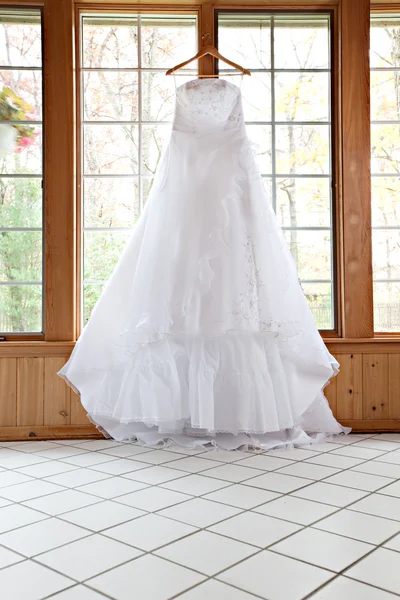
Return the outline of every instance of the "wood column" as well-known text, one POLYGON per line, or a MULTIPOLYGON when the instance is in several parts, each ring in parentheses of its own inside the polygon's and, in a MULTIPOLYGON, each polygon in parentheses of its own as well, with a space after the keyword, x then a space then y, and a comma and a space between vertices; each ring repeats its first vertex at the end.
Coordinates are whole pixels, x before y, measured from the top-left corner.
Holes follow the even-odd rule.
POLYGON ((343 289, 344 293, 343 336, 347 338, 366 338, 373 337, 372 257, 371 224, 370 134, 370 92, 369 59, 370 5, 369 0, 341 0, 341 41, 340 66, 341 70, 342 164, 342 208, 343 230, 343 289))
POLYGON ((44 0, 44 82, 45 170, 44 180, 45 220, 45 341, 67 341, 75 339, 75 306, 76 302, 75 251, 76 242, 75 217, 75 135, 74 46, 74 6, 71 0, 44 0))

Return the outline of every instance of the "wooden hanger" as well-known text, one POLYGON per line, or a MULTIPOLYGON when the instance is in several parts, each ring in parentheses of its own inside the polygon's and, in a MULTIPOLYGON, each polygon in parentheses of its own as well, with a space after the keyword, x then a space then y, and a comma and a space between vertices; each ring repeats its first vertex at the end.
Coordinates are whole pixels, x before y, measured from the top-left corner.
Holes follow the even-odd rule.
MULTIPOLYGON (((166 75, 173 75, 177 71, 193 61, 201 58, 207 55, 210 55, 238 70, 241 73, 224 73, 224 75, 251 75, 250 71, 242 66, 236 63, 231 61, 219 53, 219 52, 215 46, 209 44, 205 44, 199 52, 192 57, 185 61, 169 69, 166 73, 166 75)), ((198 75, 198 77, 217 77, 214 73, 213 75, 198 75)), ((202 39, 209 38, 211 37, 209 33, 204 34, 202 39)), ((188 75, 183 73, 179 75, 188 75)))

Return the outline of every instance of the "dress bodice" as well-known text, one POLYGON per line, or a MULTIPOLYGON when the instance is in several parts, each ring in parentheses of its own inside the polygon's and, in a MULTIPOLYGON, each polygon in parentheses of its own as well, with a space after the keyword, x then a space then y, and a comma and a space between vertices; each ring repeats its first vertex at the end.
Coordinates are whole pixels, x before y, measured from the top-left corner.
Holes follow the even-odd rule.
POLYGON ((240 89, 235 85, 225 80, 211 78, 213 79, 196 79, 179 86, 176 91, 176 99, 173 126, 173 130, 189 132, 200 135, 216 131, 227 130, 244 130, 244 123, 240 89))

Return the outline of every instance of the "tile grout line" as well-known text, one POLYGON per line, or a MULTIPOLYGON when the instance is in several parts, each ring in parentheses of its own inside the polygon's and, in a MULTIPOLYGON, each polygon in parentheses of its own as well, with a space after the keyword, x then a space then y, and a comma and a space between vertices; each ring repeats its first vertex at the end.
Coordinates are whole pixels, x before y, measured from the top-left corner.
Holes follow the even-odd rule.
MULTIPOLYGON (((248 509, 243 509, 240 507, 235 507, 236 509, 240 508, 239 509, 238 515, 244 514, 247 512, 252 512, 258 506, 260 506, 266 504, 274 500, 269 500, 271 501, 264 502, 259 505, 252 507, 248 509)), ((367 492, 364 498, 368 497, 368 496, 378 492, 379 491, 392 484, 395 479, 391 478, 387 478, 389 479, 388 484, 377 490, 368 491, 364 490, 362 490, 367 492)), ((206 472, 212 468, 216 468, 217 466, 222 466, 232 464, 237 465, 240 461, 245 460, 247 460, 242 458, 237 461, 228 462, 228 463, 224 462, 220 465, 219 464, 215 465, 215 464, 211 467, 210 465, 210 469, 206 469, 205 472, 206 472)), ((224 483, 228 483, 232 484, 221 489, 229 489, 229 487, 233 487, 235 485, 246 485, 245 482, 249 480, 244 480, 240 482, 228 482, 225 480, 218 480, 220 481, 224 481, 224 483)), ((178 478, 179 480, 194 475, 202 476, 203 471, 201 472, 194 473, 190 472, 182 472, 182 477, 178 478)), ((169 482, 162 482, 158 484, 152 486, 150 483, 150 485, 143 482, 139 482, 143 485, 144 485, 148 486, 142 489, 148 489, 148 487, 159 487, 163 489, 169 489, 162 486, 165 484, 169 482)), ((192 497, 187 500, 183 501, 183 503, 185 503, 192 499, 199 498, 213 492, 205 492, 207 493, 194 495, 190 494, 188 494, 192 497)), ((97 496, 93 494, 91 494, 95 497, 100 500, 95 504, 98 504, 107 501, 115 501, 115 498, 103 498, 97 496)), ((87 530, 90 531, 92 535, 99 534, 101 535, 109 529, 113 527, 117 526, 124 523, 121 523, 104 529, 97 532, 93 532, 92 530, 87 530)), ((159 466, 165 466, 166 463, 154 464, 150 463, 145 463, 145 467, 143 468, 149 468, 159 466)), ((334 507, 338 509, 333 513, 331 514, 336 514, 342 510, 346 508, 346 509, 353 504, 359 501, 357 500, 344 507, 334 507)), ((159 549, 169 545, 174 542, 170 542, 153 550, 150 552, 146 552, 140 556, 143 556, 147 554, 151 554, 154 552, 158 551, 159 549)), ((118 474, 116 475, 111 475, 111 476, 99 481, 99 483, 102 481, 108 481, 114 478, 115 477, 123 477, 124 474, 118 474)), ((307 528, 309 528, 315 525, 315 523, 317 523, 320 521, 316 521, 306 526, 301 525, 303 524, 297 524, 302 526, 303 527, 299 530, 301 531, 307 528)), ((188 535, 193 535, 198 532, 207 530, 206 526, 205 528, 200 528, 188 535)), ((278 498, 291 494, 298 490, 293 490, 290 492, 288 492, 284 494, 279 494, 278 498)), ((152 511, 152 513, 146 513, 149 514, 156 514, 161 511, 169 507, 164 507, 156 511, 152 511)), ((47 517, 52 518, 57 518, 63 516, 61 515, 49 515, 45 513, 47 517)), ((371 460, 375 460, 375 458, 370 458, 358 464, 365 464, 371 461, 371 460)), ((318 483, 318 481, 322 481, 326 478, 323 478, 319 480, 314 480, 310 481, 310 485, 315 484, 313 483, 318 483)), ((346 469, 341 469, 339 467, 337 473, 342 472, 348 470, 353 468, 354 467, 350 467, 346 469)), ((384 541, 380 546, 375 546, 371 553, 370 554, 377 549, 375 548, 382 546, 383 544, 388 542, 391 538, 388 538, 390 539, 384 541)), ((397 451, 394 448, 393 450, 385 452, 382 453, 381 456, 388 454, 393 451, 397 451)), ((280 467, 271 471, 264 471, 263 474, 276 471, 277 470, 282 467, 280 467)), ((300 461, 293 461, 293 465, 294 464, 308 460, 307 458, 300 461)), ((182 459, 177 459, 174 457, 171 461, 167 461, 167 465, 175 460, 180 460, 182 459)), ((331 451, 327 452, 320 452, 317 454, 319 454, 323 455, 333 451, 332 449, 331 451)), ((212 578, 218 575, 219 573, 214 576, 211 577, 204 574, 205 577, 207 577, 207 580, 212 578)), ((64 486, 63 486, 61 487, 66 487, 64 491, 68 489, 78 489, 74 487, 73 488, 64 486)), ((37 477, 33 479, 36 480, 46 480, 43 478, 37 477)), ((222 519, 219 523, 223 522, 233 517, 229 517, 228 519, 222 519)), ((129 459, 128 457, 114 457, 115 459, 122 458, 129 459)), ((90 470, 90 467, 76 467, 78 468, 73 470, 79 470, 79 468, 89 468, 90 470)), ((259 551, 260 552, 261 552, 266 549, 262 548, 261 550, 257 547, 255 546, 259 551)), ((182 458, 187 458, 191 455, 183 455, 182 458)), ((51 459, 53 460, 63 462, 62 459, 51 459)), ((83 484, 80 486, 77 487, 79 488, 89 484, 83 484)), ((74 511, 65 511, 67 512, 61 514, 66 514, 74 511)), ((179 539, 183 539, 187 537, 189 536, 182 536, 184 537, 178 538, 179 539)), ((253 452, 249 452, 250 456, 255 454, 253 452)), ((116 498, 120 498, 127 494, 125 494, 117 497, 116 498)), ((135 456, 134 454, 132 459, 131 457, 131 460, 135 460, 135 456)), ((213 524, 207 526, 210 527, 215 525, 218 523, 213 524)), ((236 565, 231 565, 227 568, 234 568, 232 567, 236 565)), ((97 451, 90 451, 93 452, 100 452, 101 454, 101 450, 97 451)), ((131 548, 132 548, 132 546, 128 544, 125 544, 131 548)), ((257 552, 250 556, 254 556, 259 552, 257 552)), ((225 503, 219 503, 225 505, 230 506, 225 503)), ((263 489, 264 491, 264 488, 254 488, 257 489, 263 489)), ((324 504, 325 503, 315 502, 320 504, 324 504)), ((239 564, 244 561, 238 561, 240 562, 236 564, 239 564)), ((350 445, 352 445, 358 442, 354 442, 350 445)), ((205 477, 211 478, 209 476, 205 475, 205 477)), ((348 486, 342 486, 340 487, 344 487, 348 488, 348 486)), ((314 594, 316 590, 315 589, 312 593, 314 594)), ((342 445, 338 444, 338 448, 342 445)), ((54 491, 51 495, 54 493, 59 493, 54 491)), ((285 519, 281 519, 279 520, 285 521, 285 519)), ((213 500, 213 501, 218 503, 218 501, 213 500)), ((287 538, 282 538, 282 540, 278 540, 280 541, 287 538)), ((90 537, 90 535, 86 536, 84 537, 90 537)), ((320 466, 326 466, 324 465, 317 465, 320 466)), ((253 486, 246 486, 249 487, 255 487, 253 486)), ((265 453, 259 453, 262 455, 265 453)), ((326 476, 329 477, 333 475, 331 475, 326 476)), ((130 477, 125 479, 130 479, 131 481, 130 477)), ((275 492, 276 494, 275 490, 270 490, 275 492)), ((29 500, 27 500, 22 501, 25 502, 29 500)), ((79 508, 77 509, 73 509, 75 510, 79 510, 79 508)), ((62 517, 60 520, 64 521, 63 520, 62 517)), ((350 566, 346 568, 346 569, 350 568, 350 566)), ((277 542, 273 542, 278 544, 278 541, 277 542)), ((118 567, 112 567, 114 568, 112 569, 116 568, 118 567)), ((308 486, 303 486, 306 487, 310 487, 308 486)), ((301 489, 305 489, 303 488, 298 488, 301 489)), ((180 564, 178 563, 173 563, 176 564, 180 564)), ((111 462, 113 461, 109 461, 107 462, 111 462)), ((244 465, 240 465, 238 466, 242 466, 244 465)), ((249 467, 247 468, 251 468, 253 467, 249 467)), ((282 473, 282 475, 286 475, 284 474, 282 473)), ((337 485, 339 484, 335 484, 333 485, 337 485)), ((350 489, 354 489, 356 488, 352 488, 350 489)), ((137 517, 135 518, 139 518, 141 517, 137 517)), ((164 518, 168 518, 170 517, 166 517, 164 518)), ((272 517, 270 518, 274 518, 276 517, 272 517)), ((216 535, 220 535, 222 534, 218 534, 216 535)), ((224 536, 222 537, 226 537, 228 536, 224 536)), ((351 538, 349 539, 353 539, 355 538, 351 538)), ((179 540, 175 540, 173 541, 177 541, 179 540)), ((376 586, 372 586, 370 587, 374 587, 376 586)), ((242 588, 238 588, 236 589, 240 589, 242 588)), ((185 590, 185 592, 187 591, 189 590, 185 590)), ((374 476, 373 474, 370 475, 374 476)), ((9 501, 8 499, 5 500, 9 501)), ((19 504, 19 501, 18 503, 15 504, 19 504)), ((319 520, 323 520, 323 517, 322 519, 319 520)), ((14 531, 15 529, 11 530, 14 531)), ((268 545, 267 547, 264 548, 268 548, 268 545)), ((165 467, 168 468, 168 466, 165 467)), ((81 528, 84 529, 84 527, 81 528)), ((361 438, 364 439, 366 438, 361 438)), ((315 463, 310 463, 313 464, 315 463)), ((15 469, 10 469, 13 470, 15 469)), ((92 482, 95 483, 97 482, 92 482)), ((17 485, 19 484, 14 484, 17 485)), ((87 492, 82 492, 85 493, 87 492)), ((309 500, 312 501, 314 500, 309 500)), ((180 504, 182 503, 177 503, 180 504)), ((176 503, 175 506, 177 505, 176 503)), ((144 516, 146 515, 141 515, 144 516)), ((131 519, 134 520, 136 519, 131 519)), ((174 520, 176 519, 171 519, 174 520)), ((82 526, 77 526, 80 527, 82 526)), ((286 536, 289 537, 291 536, 286 536)), ((345 537, 347 536, 342 536, 345 537)), ((247 544, 250 545, 252 544, 247 544)), ((132 559, 135 560, 137 559, 132 559)), ((245 560, 247 559, 242 559, 245 560)), ((293 559, 296 560, 298 559, 293 559)), ((132 561, 127 561, 130 562, 132 561)), ((311 563, 306 563, 309 564, 311 563)))

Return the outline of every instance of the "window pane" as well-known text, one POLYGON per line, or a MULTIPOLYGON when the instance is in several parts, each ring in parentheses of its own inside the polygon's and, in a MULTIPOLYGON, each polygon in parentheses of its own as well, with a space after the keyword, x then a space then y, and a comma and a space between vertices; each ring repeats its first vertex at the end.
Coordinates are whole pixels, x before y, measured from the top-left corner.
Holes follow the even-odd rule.
MULTIPOLYGON (((190 15, 186 17, 183 15, 164 15, 166 16, 144 17, 141 18, 141 35, 142 45, 141 49, 142 59, 142 67, 149 68, 169 68, 183 61, 196 53, 197 41, 195 29, 196 23, 194 17, 190 15)), ((190 66, 194 67, 195 63, 190 66)))
POLYGON ((371 119, 383 121, 399 119, 399 109, 396 96, 396 90, 399 86, 399 82, 400 72, 385 72, 373 71, 371 73, 371 119))
POLYGON ((84 274, 85 280, 96 281, 105 281, 110 277, 130 235, 130 231, 107 231, 95 232, 91 231, 84 233, 84 247, 85 251, 84 270, 84 274))
POLYGON ((285 230, 284 233, 292 253, 297 263, 298 271, 300 280, 330 280, 332 271, 331 262, 331 237, 329 231, 317 231, 313 230, 309 231, 299 230, 285 230))
POLYGON ((370 63, 372 68, 389 68, 398 66, 396 58, 396 43, 400 36, 400 21, 398 16, 388 14, 386 15, 374 15, 371 20, 370 43, 370 63))
POLYGON ((21 178, 12 178, 2 177, 0 180, 0 221, 1 227, 5 228, 42 227, 42 194, 41 179, 21 178))
POLYGON ((171 129, 170 125, 157 125, 153 126, 149 125, 144 125, 142 128, 142 158, 143 174, 155 174, 158 165, 164 150, 169 140, 171 129))
POLYGON ((136 174, 138 171, 138 130, 137 126, 132 124, 118 125, 84 125, 84 173, 93 175, 102 174, 136 174))
POLYGON ((329 157, 329 149, 330 141, 329 137, 330 129, 329 125, 320 125, 316 126, 308 125, 276 125, 276 167, 277 173, 310 174, 329 174, 330 170, 329 157))
POLYGON ((375 330, 382 332, 396 332, 400 331, 400 282, 374 282, 374 318, 375 330))
POLYGON ((400 228, 384 230, 374 229, 372 237, 373 241, 373 256, 374 274, 376 280, 387 279, 387 280, 396 279, 400 280, 400 228))
MULTIPOLYGON (((13 106, 21 111, 21 114, 14 113, 14 119, 29 120, 42 120, 42 76, 41 71, 18 70, 14 70, 0 71, 0 86, 3 97, 4 93, 8 98, 13 100, 13 106)), ((6 108, 3 103, 2 110, 6 108)), ((2 119, 6 116, 2 114, 2 119)))
POLYGON ((262 15, 230 14, 220 13, 218 23, 218 44, 222 53, 233 61, 252 69, 269 69, 271 66, 271 17, 262 15))
POLYGON ((371 19, 370 55, 371 69, 371 124, 372 186, 372 246, 374 289, 374 319, 375 331, 390 332, 400 332, 400 205, 399 201, 400 181, 400 70, 400 16, 388 14, 384 15, 374 14, 371 19))
POLYGON ((372 149, 371 147, 372 161, 371 168, 373 174, 384 173, 392 174, 396 173, 400 173, 400 122, 397 124, 371 124, 371 139, 372 149))
POLYGON ((41 231, 14 231, 2 231, 0 235, 0 282, 40 282, 42 273, 42 236, 41 231))
POLYGON ((332 329, 334 327, 333 316, 333 300, 332 285, 329 283, 302 283, 302 289, 307 299, 314 318, 319 329, 328 330, 332 329))
POLYGON ((32 175, 40 175, 42 172, 42 127, 34 124, 28 126, 28 135, 24 135, 25 131, 18 131, 14 126, 4 123, 0 123, 0 173, 7 175, 23 174, 32 175), (12 147, 9 143, 13 141, 12 147))
MULTIPOLYGON (((331 109, 331 37, 330 16, 326 14, 293 14, 271 13, 264 15, 241 12, 220 11, 218 15, 218 45, 221 53, 249 69, 252 77, 244 77, 242 85, 243 105, 248 134, 253 146, 269 198, 274 206, 281 225, 286 228, 285 235, 297 264, 299 276, 311 292, 307 295, 319 328, 328 329, 334 328, 332 222, 331 109), (318 302, 312 294, 318 289, 318 302)), ((226 73, 225 65, 220 61, 221 74, 226 73)))
MULTIPOLYGON (((171 121, 173 116, 175 93, 175 83, 173 77, 166 77, 164 72, 157 72, 153 73, 145 71, 142 75, 142 112, 144 121, 171 121)), ((179 78, 179 85, 185 82, 179 78)))
POLYGON ((0 285, 0 331, 3 333, 14 333, 37 332, 41 330, 42 324, 42 285, 11 285, 0 285))
POLYGON ((271 121, 271 77, 269 73, 253 73, 251 77, 244 78, 241 86, 244 115, 246 121, 271 121))
POLYGON ((42 332, 42 298, 43 242, 42 227, 43 211, 42 170, 43 160, 42 137, 42 56, 41 11, 37 9, 21 8, 0 8, 0 330, 1 334, 35 332, 42 332))
POLYGON ((395 226, 400 227, 400 207, 399 203, 400 193, 400 177, 372 177, 372 221, 375 227, 384 226, 395 226))
MULTIPOLYGON (((82 122, 83 145, 82 218, 83 279, 82 286, 82 322, 86 322, 106 282, 110 276, 138 220, 149 195, 158 164, 170 135, 175 99, 174 78, 165 76, 165 70, 195 53, 198 42, 196 16, 187 14, 140 15, 124 13, 118 16, 102 14, 86 15, 82 22, 81 76, 82 80, 81 101, 83 109, 82 122)), ((194 77, 190 75, 177 78, 177 86, 194 77)), ((191 67, 191 73, 198 66, 194 63, 191 67)))
POLYGON ((83 316, 84 324, 86 324, 90 317, 92 311, 104 288, 104 284, 86 284, 83 286, 84 304, 84 314, 83 316))
POLYGON ((291 73, 280 73, 275 76, 275 113, 277 121, 327 121, 329 118, 329 73, 313 73, 303 72, 291 73))
POLYGON ((138 117, 138 77, 136 72, 117 72, 91 71, 83 73, 84 79, 84 119, 88 121, 136 121, 138 117))
POLYGON ((319 17, 311 15, 310 16, 290 15, 284 17, 280 16, 274 19, 274 44, 275 68, 280 69, 329 69, 330 60, 329 55, 330 44, 329 37, 329 17, 325 16, 319 17))
POLYGON ((299 178, 289 177, 287 178, 277 179, 277 199, 276 212, 282 226, 299 227, 330 227, 331 214, 330 199, 330 182, 329 178, 299 178))
POLYGON ((139 191, 139 185, 138 178, 121 178, 108 177, 104 178, 84 178, 84 227, 133 227, 137 221, 140 214, 139 191))
POLYGON ((133 68, 138 66, 138 37, 137 18, 128 16, 112 17, 98 15, 90 17, 84 17, 82 30, 83 54, 83 66, 86 68, 133 68))
POLYGON ((41 68, 42 64, 42 57, 41 16, 39 10, 31 10, 25 9, 18 12, 14 10, 0 9, 1 20, 0 31, 0 66, 21 67, 34 67, 41 68))

